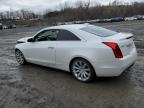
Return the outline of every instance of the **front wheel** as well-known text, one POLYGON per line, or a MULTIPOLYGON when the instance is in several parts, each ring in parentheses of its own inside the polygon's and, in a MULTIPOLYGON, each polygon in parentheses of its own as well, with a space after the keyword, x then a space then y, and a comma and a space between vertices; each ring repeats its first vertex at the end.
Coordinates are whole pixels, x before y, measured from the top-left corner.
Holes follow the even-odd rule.
POLYGON ((84 82, 88 82, 93 81, 96 75, 95 76, 95 72, 92 66, 87 60, 80 58, 76 59, 71 63, 70 69, 71 67, 71 72, 73 73, 74 77, 80 81, 84 82))
POLYGON ((20 50, 15 50, 15 55, 17 62, 21 65, 27 64, 26 63, 26 61, 23 54, 20 50))

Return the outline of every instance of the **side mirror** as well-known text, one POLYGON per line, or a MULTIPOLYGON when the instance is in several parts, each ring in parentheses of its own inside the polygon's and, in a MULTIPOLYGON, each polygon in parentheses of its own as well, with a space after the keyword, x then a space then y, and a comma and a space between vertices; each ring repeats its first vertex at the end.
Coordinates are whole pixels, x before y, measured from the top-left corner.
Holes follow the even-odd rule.
POLYGON ((29 42, 34 42, 34 38, 30 38, 26 41, 29 42))

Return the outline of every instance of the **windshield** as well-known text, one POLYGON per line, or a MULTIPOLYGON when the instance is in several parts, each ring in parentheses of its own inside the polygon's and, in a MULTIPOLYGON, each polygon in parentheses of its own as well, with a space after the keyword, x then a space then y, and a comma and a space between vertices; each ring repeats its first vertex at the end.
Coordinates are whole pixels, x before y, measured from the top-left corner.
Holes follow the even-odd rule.
POLYGON ((81 30, 86 31, 86 32, 94 34, 101 37, 106 37, 111 36, 117 34, 117 32, 100 27, 91 25, 86 27, 81 28, 81 30))

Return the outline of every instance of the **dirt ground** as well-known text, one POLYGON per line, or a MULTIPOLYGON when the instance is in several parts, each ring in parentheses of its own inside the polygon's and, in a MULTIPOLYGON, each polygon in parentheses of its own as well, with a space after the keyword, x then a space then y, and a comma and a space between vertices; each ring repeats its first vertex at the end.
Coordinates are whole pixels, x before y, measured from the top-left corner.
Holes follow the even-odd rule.
POLYGON ((131 22, 110 23, 100 24, 96 24, 98 25, 118 31, 123 32, 130 32, 134 34, 136 44, 138 52, 138 58, 134 66, 130 69, 124 72, 120 77, 112 78, 98 78, 92 83, 86 84, 80 82, 73 78, 72 74, 67 72, 62 71, 48 68, 36 65, 29 64, 24 66, 19 66, 15 60, 14 51, 14 45, 16 44, 16 40, 23 37, 30 36, 34 34, 43 27, 21 27, 16 29, 6 30, 0 30, 0 108, 143 108, 144 106, 144 21, 133 21, 131 22))

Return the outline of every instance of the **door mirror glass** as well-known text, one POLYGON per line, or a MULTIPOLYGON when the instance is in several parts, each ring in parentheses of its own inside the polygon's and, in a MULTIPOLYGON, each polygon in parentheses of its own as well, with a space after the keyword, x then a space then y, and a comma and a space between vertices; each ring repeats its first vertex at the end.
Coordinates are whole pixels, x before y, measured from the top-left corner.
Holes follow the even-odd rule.
POLYGON ((30 38, 26 41, 30 42, 34 42, 34 38, 30 38))

